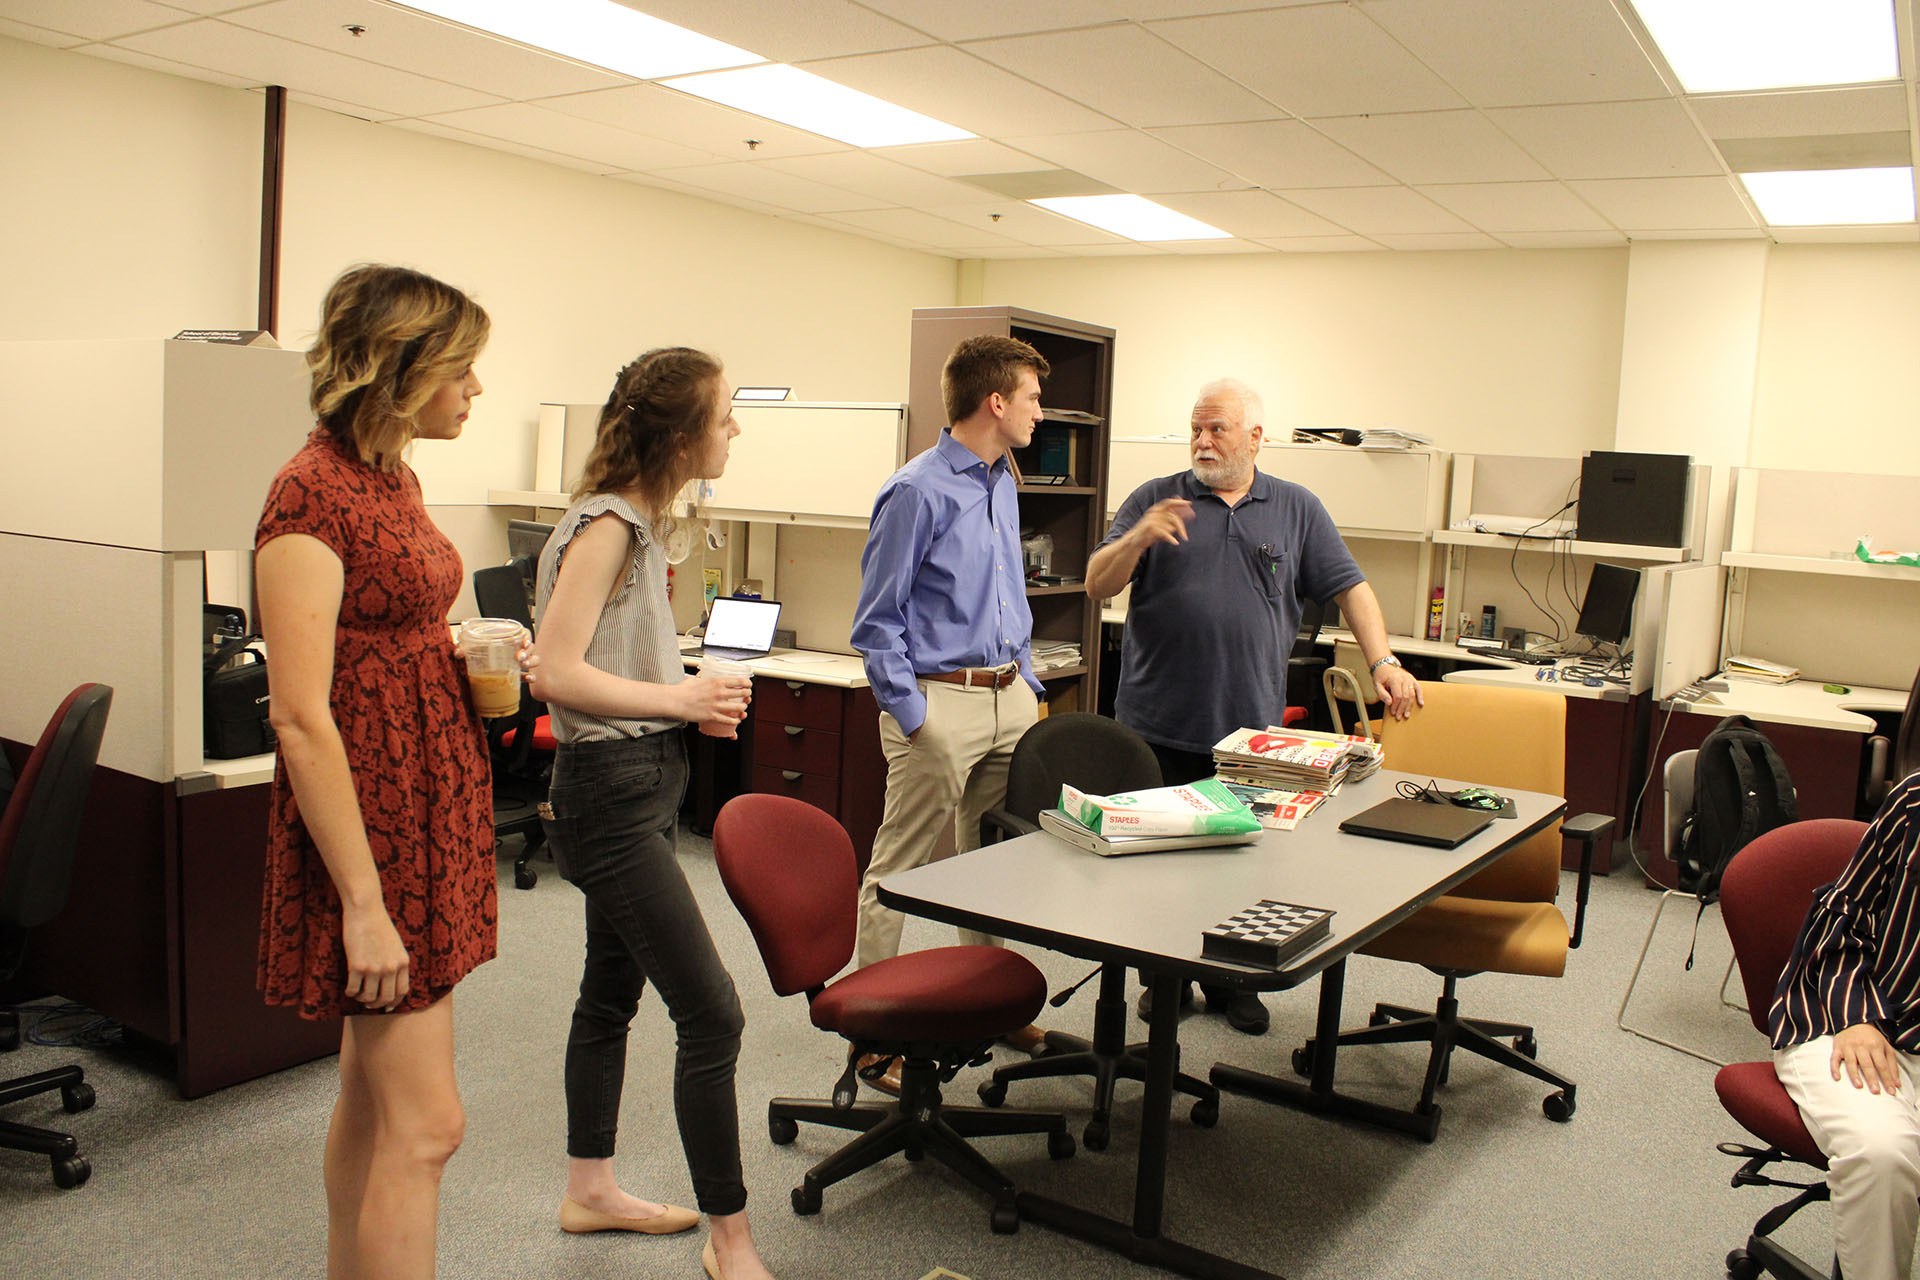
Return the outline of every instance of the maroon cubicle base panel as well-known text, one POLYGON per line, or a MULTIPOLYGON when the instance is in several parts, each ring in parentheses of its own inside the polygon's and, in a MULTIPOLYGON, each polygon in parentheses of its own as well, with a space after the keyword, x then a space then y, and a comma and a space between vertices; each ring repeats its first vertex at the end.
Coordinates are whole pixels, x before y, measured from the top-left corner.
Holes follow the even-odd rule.
MULTIPOLYGON (((102 767, 96 769, 79 841, 68 908, 32 934, 16 989, 25 994, 54 994, 94 1008, 171 1055, 179 1093, 190 1098, 338 1051, 339 1022, 311 1022, 263 1002, 255 984, 269 787, 260 785, 176 797, 173 787, 102 767)), ((26 749, 9 741, 8 752, 20 757, 26 749)))

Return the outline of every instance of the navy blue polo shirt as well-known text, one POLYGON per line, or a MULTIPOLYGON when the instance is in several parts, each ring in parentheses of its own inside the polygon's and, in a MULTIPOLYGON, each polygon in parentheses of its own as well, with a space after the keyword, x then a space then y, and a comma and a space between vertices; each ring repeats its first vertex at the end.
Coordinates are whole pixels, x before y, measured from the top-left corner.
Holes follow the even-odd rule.
POLYGON ((1286 705, 1287 662, 1299 626, 1301 597, 1324 602, 1365 580, 1322 503, 1306 488, 1256 470, 1250 492, 1231 509, 1190 471, 1148 481, 1126 498, 1101 546, 1120 538, 1155 504, 1173 496, 1187 497, 1195 511, 1186 542, 1157 542, 1145 551, 1132 576, 1115 717, 1150 741, 1181 750, 1205 752, 1234 728, 1279 725, 1286 705))

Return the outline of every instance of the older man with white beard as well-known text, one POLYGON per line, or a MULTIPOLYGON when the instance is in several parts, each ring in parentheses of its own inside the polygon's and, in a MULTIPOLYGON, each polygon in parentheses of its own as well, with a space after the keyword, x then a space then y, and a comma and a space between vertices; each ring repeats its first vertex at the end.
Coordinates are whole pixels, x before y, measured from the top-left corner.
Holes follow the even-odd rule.
MULTIPOLYGON (((1237 727, 1280 724, 1286 704, 1287 661, 1299 624, 1302 598, 1336 602, 1354 634, 1390 714, 1404 720, 1422 700, 1417 682, 1392 654, 1378 601, 1319 499, 1303 487, 1262 472, 1254 464, 1263 440, 1263 407, 1258 393, 1240 381, 1222 378, 1201 388, 1191 415, 1191 470, 1149 481, 1130 494, 1088 565, 1085 589, 1098 600, 1131 586, 1115 715, 1152 745, 1168 786, 1213 775, 1212 745, 1237 727)), ((1231 1025, 1252 1035, 1266 1031, 1269 1017, 1257 996, 1223 989, 1207 991, 1209 1009, 1224 1009, 1231 1025)))

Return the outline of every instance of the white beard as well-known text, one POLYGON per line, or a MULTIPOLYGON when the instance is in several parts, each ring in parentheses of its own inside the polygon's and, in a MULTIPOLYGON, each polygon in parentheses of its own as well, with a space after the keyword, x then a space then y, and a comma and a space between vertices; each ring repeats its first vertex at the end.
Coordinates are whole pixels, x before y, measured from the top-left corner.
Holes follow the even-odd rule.
POLYGON ((1191 469, 1198 480, 1211 489, 1235 490, 1249 483, 1253 469, 1250 463, 1243 467, 1231 461, 1223 460, 1204 462, 1192 461, 1191 469))

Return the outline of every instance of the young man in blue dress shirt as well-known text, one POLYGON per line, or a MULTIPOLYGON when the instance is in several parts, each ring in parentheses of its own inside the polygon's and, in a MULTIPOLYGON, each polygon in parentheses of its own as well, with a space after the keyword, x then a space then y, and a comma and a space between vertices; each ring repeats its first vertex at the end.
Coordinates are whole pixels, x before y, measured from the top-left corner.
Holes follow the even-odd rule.
MULTIPOLYGON (((1235 729, 1281 724, 1286 704, 1287 663, 1299 625, 1302 597, 1337 602, 1363 653, 1389 714, 1404 720, 1422 700, 1417 683, 1392 654, 1379 604, 1321 502, 1305 488, 1256 470, 1255 459, 1263 441, 1263 407, 1259 395, 1241 381, 1222 379, 1202 387, 1191 414, 1191 470, 1145 482, 1122 504, 1106 537, 1088 561, 1087 594, 1104 600, 1131 584, 1115 715, 1153 746, 1167 786, 1213 775, 1212 745, 1235 729)), ((1209 1009, 1222 1009, 1235 1028, 1256 1035, 1268 1029, 1268 1012, 1254 993, 1205 988, 1209 1009)))
MULTIPOLYGON (((1040 380, 1050 371, 1047 361, 1030 345, 1009 337, 977 336, 958 343, 942 372, 942 391, 950 425, 934 446, 909 461, 881 486, 862 558, 862 582, 851 635, 881 710, 880 730, 889 772, 883 817, 860 891, 856 962, 861 967, 898 954, 904 918, 877 902, 877 882, 930 860, 943 827, 954 827, 959 850, 977 847, 981 815, 1004 800, 1009 760, 1017 739, 1037 721, 1039 683, 1030 664, 1032 620, 1026 598, 1015 481, 1010 473, 1009 450, 1027 445, 1041 419, 1040 380)), ((1006 1042, 1029 1053, 1042 1042, 1038 1028, 1029 1027, 1006 1042)), ((961 930, 964 944, 996 943, 987 935, 961 930)), ((897 1086, 898 1063, 879 1087, 897 1086)))

